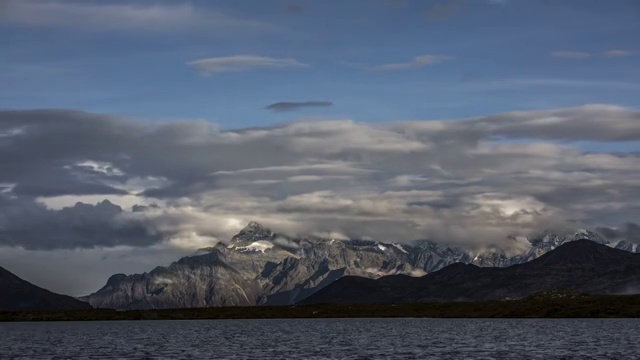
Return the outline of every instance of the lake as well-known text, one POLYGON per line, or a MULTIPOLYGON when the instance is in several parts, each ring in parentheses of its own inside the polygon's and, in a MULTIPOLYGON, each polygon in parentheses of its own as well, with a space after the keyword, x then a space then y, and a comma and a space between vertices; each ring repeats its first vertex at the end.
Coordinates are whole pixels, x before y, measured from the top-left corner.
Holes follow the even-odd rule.
POLYGON ((69 322, 0 323, 0 359, 47 359, 51 358, 126 359, 249 359, 264 358, 287 359, 552 359, 640 359, 640 319, 534 319, 530 320, 510 319, 300 319, 296 320, 223 320, 69 322))

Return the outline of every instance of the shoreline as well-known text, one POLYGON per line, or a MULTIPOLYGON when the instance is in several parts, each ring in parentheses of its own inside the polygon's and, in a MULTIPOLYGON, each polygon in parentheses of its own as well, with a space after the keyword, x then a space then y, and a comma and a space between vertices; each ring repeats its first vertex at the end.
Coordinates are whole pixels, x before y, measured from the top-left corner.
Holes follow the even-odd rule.
POLYGON ((273 306, 223 307, 141 310, 122 310, 104 309, 57 311, 22 311, 0 312, 0 322, 65 321, 155 320, 240 319, 302 319, 325 318, 640 318, 640 295, 605 295, 592 296, 540 299, 531 299, 479 302, 422 303, 406 304, 367 304, 337 305, 330 304, 273 306))

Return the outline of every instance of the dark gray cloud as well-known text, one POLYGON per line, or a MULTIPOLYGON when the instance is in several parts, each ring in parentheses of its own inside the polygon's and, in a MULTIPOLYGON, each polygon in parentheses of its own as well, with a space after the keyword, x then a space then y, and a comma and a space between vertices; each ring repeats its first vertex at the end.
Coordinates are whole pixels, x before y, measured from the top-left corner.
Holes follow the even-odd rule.
POLYGON ((636 243, 640 243, 640 226, 636 223, 630 222, 625 224, 619 228, 603 227, 599 227, 595 230, 606 238, 613 241, 618 240, 625 240, 630 241, 636 243))
POLYGON ((18 198, 11 198, 0 195, 0 245, 21 247, 28 250, 50 249, 61 249, 111 247, 122 245, 146 247, 155 244, 163 239, 159 236, 150 234, 142 223, 126 217, 122 208, 106 200, 94 205, 80 203, 58 210, 47 209, 43 205, 18 198))
POLYGON ((37 197, 42 196, 79 195, 123 195, 128 193, 124 190, 116 189, 107 185, 75 182, 62 180, 58 183, 43 184, 41 183, 32 183, 26 182, 18 184, 13 188, 13 193, 20 196, 24 196, 37 197))
POLYGON ((293 111, 302 109, 306 108, 319 107, 329 107, 333 106, 333 103, 329 101, 304 101, 302 102, 280 102, 271 104, 265 107, 265 109, 275 112, 282 112, 293 111))

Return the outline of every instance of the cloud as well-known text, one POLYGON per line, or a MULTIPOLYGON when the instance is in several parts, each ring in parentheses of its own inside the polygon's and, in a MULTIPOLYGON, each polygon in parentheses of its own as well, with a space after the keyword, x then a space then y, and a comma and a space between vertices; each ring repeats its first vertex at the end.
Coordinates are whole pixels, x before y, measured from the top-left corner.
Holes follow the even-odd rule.
POLYGON ((310 66, 291 58, 284 58, 280 59, 253 55, 235 55, 237 56, 208 58, 192 61, 186 64, 205 74, 210 74, 222 72, 233 72, 246 71, 258 69, 275 69, 298 68, 304 68, 310 66))
POLYGON ((603 54, 606 58, 607 57, 615 58, 632 56, 634 53, 633 51, 616 49, 614 50, 610 50, 603 52, 603 54))
POLYGON ((372 70, 377 71, 396 71, 410 69, 421 68, 430 65, 436 64, 453 59, 453 57, 441 55, 431 55, 427 54, 425 55, 421 55, 414 58, 411 61, 402 63, 393 63, 378 65, 373 67, 372 70))
POLYGON ((636 243, 640 243, 640 227, 637 223, 629 222, 620 227, 610 228, 612 227, 600 227, 595 230, 607 239, 612 241, 621 240, 625 240, 630 241, 636 243))
POLYGON ((135 247, 159 247, 183 251, 230 238, 252 219, 289 234, 332 233, 390 241, 429 238, 445 242, 509 245, 506 235, 527 235, 543 230, 570 231, 580 227, 615 228, 640 217, 640 187, 636 180, 640 174, 640 153, 585 152, 580 146, 585 141, 606 142, 611 149, 619 142, 640 142, 640 111, 629 108, 598 104, 569 108, 509 112, 482 117, 442 121, 409 121, 375 125, 347 120, 300 121, 273 126, 225 131, 206 121, 188 121, 169 123, 141 122, 125 118, 67 110, 0 111, 0 246, 48 249, 135 247))
POLYGON ((333 103, 329 101, 304 101, 302 102, 281 102, 275 103, 268 105, 265 109, 275 112, 282 112, 293 111, 311 107, 329 107, 333 106, 333 103))
POLYGON ((204 29, 209 28, 228 29, 232 28, 239 32, 248 30, 261 31, 274 30, 273 26, 265 23, 236 17, 219 11, 206 8, 197 8, 190 3, 174 4, 138 4, 95 2, 77 2, 53 0, 0 0, 0 25, 54 28, 80 28, 90 30, 136 30, 160 32, 204 29))
POLYGON ((470 88, 477 91, 517 89, 536 87, 557 87, 590 88, 619 89, 626 90, 633 90, 640 89, 640 83, 625 81, 588 80, 578 79, 545 78, 512 78, 493 81, 467 81, 466 85, 470 88))
POLYGON ((551 56, 559 58, 570 59, 584 59, 592 57, 592 54, 588 53, 589 52, 575 51, 555 51, 551 53, 551 56))
POLYGON ((436 4, 427 9, 424 14, 427 19, 434 21, 443 20, 448 18, 459 11, 463 4, 463 0, 447 0, 436 4))
POLYGON ((148 232, 143 224, 128 217, 122 208, 106 200, 94 205, 78 203, 71 207, 67 207, 60 210, 50 210, 41 205, 21 199, 10 199, 6 197, 0 197, 0 244, 32 250, 37 249, 62 249, 112 247, 122 245, 149 246, 162 241, 161 237, 148 232))
POLYGON ((613 49, 611 50, 606 50, 599 54, 580 51, 556 51, 551 53, 551 56, 560 58, 571 59, 585 59, 598 56, 601 56, 609 58, 618 58, 632 56, 635 52, 628 50, 613 49))

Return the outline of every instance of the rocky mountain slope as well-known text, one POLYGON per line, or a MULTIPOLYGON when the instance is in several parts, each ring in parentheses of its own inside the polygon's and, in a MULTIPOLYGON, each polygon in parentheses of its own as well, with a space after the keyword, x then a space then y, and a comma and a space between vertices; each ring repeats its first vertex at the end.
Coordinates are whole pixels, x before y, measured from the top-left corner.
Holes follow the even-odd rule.
POLYGON ((434 302, 445 301, 480 301, 514 299, 520 299, 535 293, 561 288, 571 288, 588 294, 624 294, 633 289, 640 292, 640 255, 613 248, 587 240, 580 240, 566 243, 530 262, 505 268, 483 268, 469 264, 453 264, 438 271, 420 278, 415 278, 399 275, 383 277, 377 280, 359 277, 344 277, 334 282, 303 301, 305 304, 316 303, 353 304, 434 302))
MULTIPOLYGON (((475 265, 500 267, 527 262, 569 241, 585 238, 604 243, 597 234, 583 231, 567 237, 545 234, 530 240, 530 248, 525 252, 516 256, 510 256, 502 250, 494 249, 476 253, 427 241, 419 241, 411 245, 357 240, 345 241, 313 237, 291 238, 273 232, 253 221, 227 243, 219 243, 214 247, 203 249, 196 255, 183 258, 167 267, 158 267, 147 273, 130 275, 118 274, 111 277, 103 288, 83 298, 95 307, 107 308, 134 309, 251 305, 283 305, 297 303, 343 276, 350 275, 371 279, 375 279, 385 275, 402 274, 413 276, 421 276, 438 270, 453 263, 470 263, 475 265)), ((610 246, 627 246, 631 250, 638 250, 625 243, 610 244, 610 246)))
POLYGON ((88 303, 80 301, 69 296, 61 295, 54 293, 36 286, 22 279, 0 266, 0 311, 10 311, 71 310, 90 309, 92 308, 88 303))

